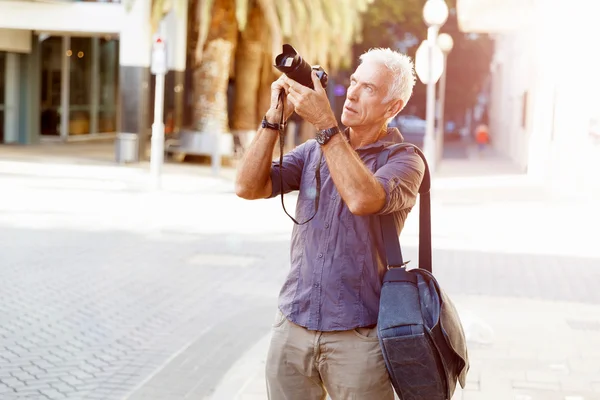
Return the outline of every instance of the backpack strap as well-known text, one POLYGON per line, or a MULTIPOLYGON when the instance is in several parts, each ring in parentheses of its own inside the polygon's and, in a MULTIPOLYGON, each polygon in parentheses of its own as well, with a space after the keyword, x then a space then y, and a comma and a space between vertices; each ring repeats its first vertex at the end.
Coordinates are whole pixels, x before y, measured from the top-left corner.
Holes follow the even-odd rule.
MULTIPOLYGON (((376 170, 386 164, 392 151, 398 150, 403 151, 414 151, 421 157, 425 165, 425 169, 423 178, 419 188, 420 199, 419 206, 419 267, 432 273, 432 254, 431 231, 431 208, 430 199, 431 179, 429 167, 424 154, 417 146, 409 143, 399 143, 387 147, 379 153, 376 163, 376 170)), ((389 267, 399 267, 404 265, 396 222, 393 214, 380 215, 380 221, 386 253, 387 263, 389 267)))

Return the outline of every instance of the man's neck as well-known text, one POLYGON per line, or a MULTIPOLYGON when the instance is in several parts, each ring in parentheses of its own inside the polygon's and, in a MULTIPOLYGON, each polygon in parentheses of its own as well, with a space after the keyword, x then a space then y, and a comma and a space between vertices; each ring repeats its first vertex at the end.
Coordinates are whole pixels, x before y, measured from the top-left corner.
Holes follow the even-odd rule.
POLYGON ((353 149, 357 149, 374 143, 380 139, 387 134, 387 126, 385 124, 379 127, 361 127, 349 128, 350 143, 353 149))

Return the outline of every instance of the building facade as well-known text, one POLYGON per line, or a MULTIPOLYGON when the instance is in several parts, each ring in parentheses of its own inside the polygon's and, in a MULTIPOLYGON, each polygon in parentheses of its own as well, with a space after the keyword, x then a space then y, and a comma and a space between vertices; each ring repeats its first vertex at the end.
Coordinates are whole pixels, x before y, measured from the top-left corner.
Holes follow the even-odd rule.
POLYGON ((600 91, 600 60, 592 49, 594 38, 600 37, 600 24, 594 20, 600 11, 600 3, 584 0, 566 1, 521 0, 517 1, 481 0, 459 0, 457 10, 461 29, 466 32, 489 33, 495 38, 495 53, 491 68, 490 132, 496 148, 511 159, 532 177, 542 180, 557 191, 577 193, 590 191, 596 194, 600 186, 600 99, 597 95, 600 91))
MULTIPOLYGON (((142 153, 149 135, 150 103, 152 95, 150 65, 152 35, 150 24, 151 0, 114 1, 76 1, 62 0, 38 1, 0 0, 0 143, 15 143, 28 144, 46 140, 66 141, 83 140, 115 136, 121 132, 138 134, 142 153)), ((185 67, 187 20, 187 11, 176 15, 172 10, 160 28, 160 32, 167 40, 169 73, 167 77, 166 108, 179 103, 175 97, 183 95, 183 82, 185 67)))

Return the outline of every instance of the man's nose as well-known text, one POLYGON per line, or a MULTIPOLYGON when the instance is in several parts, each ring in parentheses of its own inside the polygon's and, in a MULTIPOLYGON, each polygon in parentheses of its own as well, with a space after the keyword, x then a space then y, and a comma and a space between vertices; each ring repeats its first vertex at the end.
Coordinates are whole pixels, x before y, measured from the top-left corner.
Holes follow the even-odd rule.
POLYGON ((347 98, 350 100, 355 100, 356 98, 356 93, 353 87, 351 85, 347 90, 347 98))

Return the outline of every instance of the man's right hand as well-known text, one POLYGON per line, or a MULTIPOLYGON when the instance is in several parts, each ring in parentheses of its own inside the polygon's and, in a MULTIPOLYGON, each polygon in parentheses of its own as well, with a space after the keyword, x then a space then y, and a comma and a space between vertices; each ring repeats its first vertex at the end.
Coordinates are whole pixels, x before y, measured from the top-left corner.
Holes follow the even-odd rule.
MULTIPOLYGON (((282 74, 280 78, 273 82, 271 86, 271 102, 270 109, 267 113, 267 119, 272 123, 278 123, 281 116, 281 105, 279 105, 279 96, 280 92, 286 93, 288 89, 288 85, 284 82, 284 78, 285 74, 282 74), (268 118, 276 118, 276 120, 271 120, 268 118)), ((293 114, 294 110, 294 105, 288 100, 286 95, 285 100, 284 113, 285 111, 284 121, 287 121, 289 117, 293 114)))

